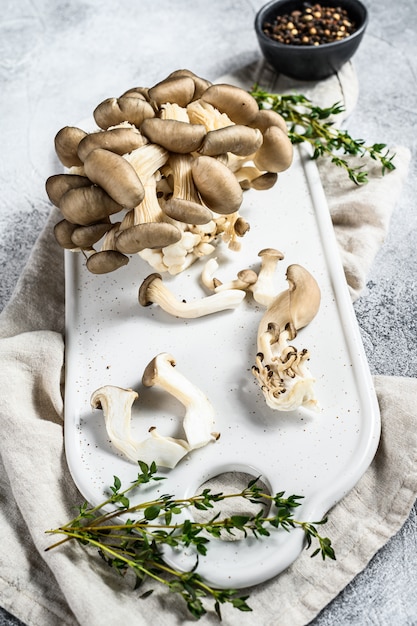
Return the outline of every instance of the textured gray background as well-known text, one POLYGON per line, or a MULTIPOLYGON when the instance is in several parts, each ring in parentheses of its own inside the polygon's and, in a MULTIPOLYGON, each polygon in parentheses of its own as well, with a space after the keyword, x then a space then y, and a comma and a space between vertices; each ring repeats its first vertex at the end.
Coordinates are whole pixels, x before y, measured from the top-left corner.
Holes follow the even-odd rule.
MULTIPOLYGON (((101 100, 111 95, 118 95, 133 85, 152 85, 174 69, 186 67, 212 80, 256 60, 260 55, 253 29, 254 12, 264 3, 260 0, 179 0, 175 2, 144 0, 71 0, 0 0, 0 186, 0 308, 6 305, 50 210, 44 191, 44 181, 56 168, 52 148, 54 135, 62 126, 74 124, 88 115, 101 100)), ((363 0, 370 11, 370 23, 363 42, 354 59, 360 85, 359 104, 347 123, 352 136, 365 138, 368 143, 383 141, 390 145, 407 145, 416 156, 417 100, 417 6, 407 0, 363 0)), ((416 320, 417 219, 415 208, 417 193, 416 162, 413 158, 408 179, 392 219, 389 235, 372 268, 366 290, 355 307, 371 369, 374 374, 417 376, 417 343, 416 320)), ((414 506, 404 527, 374 558, 366 569, 313 622, 314 626, 403 626, 417 624, 417 555, 416 510, 414 506)), ((0 610, 0 626, 21 624, 5 612, 0 610)))

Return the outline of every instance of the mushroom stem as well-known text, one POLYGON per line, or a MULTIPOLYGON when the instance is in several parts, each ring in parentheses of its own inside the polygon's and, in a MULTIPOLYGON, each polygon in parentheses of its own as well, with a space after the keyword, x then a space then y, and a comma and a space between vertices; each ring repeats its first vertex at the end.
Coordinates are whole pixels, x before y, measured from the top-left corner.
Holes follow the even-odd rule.
POLYGON ((218 439, 219 435, 213 431, 214 427, 214 409, 204 393, 175 368, 176 363, 174 357, 167 353, 160 353, 146 366, 142 379, 143 384, 148 387, 155 386, 162 388, 184 405, 185 411, 183 426, 188 444, 190 450, 202 447, 211 441, 218 439))
POLYGON ((261 259, 261 266, 256 283, 251 288, 254 299, 258 303, 268 307, 276 297, 275 280, 274 282, 276 267, 279 261, 283 259, 284 255, 279 251, 273 248, 265 248, 258 253, 258 255, 261 259))
POLYGON ((144 280, 139 290, 139 301, 142 306, 148 306, 153 303, 157 304, 166 312, 174 316, 184 318, 196 318, 222 311, 235 308, 242 302, 246 295, 245 291, 236 289, 231 289, 218 293, 188 302, 182 301, 176 298, 163 282, 160 274, 153 273, 144 280))

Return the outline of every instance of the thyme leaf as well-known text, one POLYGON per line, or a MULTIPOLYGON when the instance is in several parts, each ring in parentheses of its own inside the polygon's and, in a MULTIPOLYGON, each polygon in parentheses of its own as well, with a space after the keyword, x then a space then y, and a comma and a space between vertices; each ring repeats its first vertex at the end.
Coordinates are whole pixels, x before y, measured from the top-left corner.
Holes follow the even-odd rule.
POLYGON ((276 94, 270 93, 254 85, 250 93, 256 100, 260 109, 272 109, 281 115, 287 123, 290 141, 294 144, 308 143, 312 149, 312 158, 328 157, 334 165, 345 170, 350 180, 357 185, 365 184, 368 180, 368 172, 365 164, 354 167, 342 155, 366 157, 380 162, 382 175, 395 169, 393 161, 395 154, 391 154, 385 143, 375 143, 368 146, 363 139, 354 139, 347 130, 339 129, 334 123, 333 117, 343 112, 344 108, 340 102, 336 102, 332 106, 324 108, 317 106, 308 98, 301 94, 276 94))
MULTIPOLYGON (((236 589, 217 589, 210 587, 197 572, 199 555, 207 555, 211 538, 220 538, 222 531, 233 535, 235 531, 258 538, 269 536, 273 530, 280 528, 289 532, 298 526, 304 533, 308 549, 314 541, 318 544, 312 555, 321 554, 323 558, 336 559, 330 539, 319 534, 317 527, 325 523, 326 519, 314 523, 297 520, 294 516, 294 511, 301 503, 302 496, 292 495, 286 497, 283 491, 273 495, 264 493, 259 484, 259 478, 251 480, 243 490, 234 494, 214 493, 209 489, 204 489, 200 494, 184 499, 177 499, 167 493, 154 500, 132 505, 127 495, 148 482, 164 480, 157 473, 156 463, 148 465, 140 461, 137 478, 124 489, 119 478, 115 475, 113 485, 108 487, 109 495, 100 505, 90 507, 86 502, 80 506, 78 514, 74 519, 58 528, 46 531, 50 535, 62 535, 66 537, 47 548, 52 550, 68 540, 75 540, 82 545, 94 547, 103 561, 122 576, 131 570, 135 576, 135 589, 140 588, 145 581, 161 584, 182 598, 192 616, 199 620, 207 612, 203 601, 212 601, 215 613, 221 620, 221 605, 228 604, 240 611, 251 611, 247 595, 240 595, 236 589), (236 514, 220 520, 220 513, 214 513, 208 521, 175 521, 175 517, 188 508, 210 512, 215 504, 233 498, 242 498, 261 507, 255 515, 236 514), (162 546, 177 548, 193 547, 195 551, 195 564, 191 570, 185 572, 174 569, 163 561, 162 546), (269 501, 270 511, 265 515, 264 503, 269 501), (127 517, 125 521, 120 521, 120 513, 127 517), (102 511, 110 505, 112 510, 102 511)), ((140 597, 148 597, 154 589, 147 589, 140 597)))

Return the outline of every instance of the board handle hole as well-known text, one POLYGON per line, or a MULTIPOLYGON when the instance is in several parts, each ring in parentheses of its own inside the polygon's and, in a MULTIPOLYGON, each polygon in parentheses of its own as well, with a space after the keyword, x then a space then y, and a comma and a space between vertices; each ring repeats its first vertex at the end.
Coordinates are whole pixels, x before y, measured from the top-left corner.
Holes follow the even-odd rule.
MULTIPOLYGON (((227 498, 218 502, 213 502, 213 508, 206 510, 202 510, 194 509, 192 514, 195 522, 200 523, 208 523, 214 516, 218 515, 218 520, 223 520, 232 516, 255 516, 261 509, 264 516, 268 515, 271 507, 270 499, 265 498, 261 498, 259 502, 252 502, 245 497, 237 495, 232 498, 227 498)), ((217 475, 211 478, 199 486, 196 493, 201 494, 205 489, 209 489, 212 494, 240 494, 246 489, 251 481, 257 479, 256 486, 260 488, 263 493, 270 496, 271 492, 267 484, 262 479, 245 472, 228 471, 217 475)), ((244 530, 234 529, 230 531, 222 529, 219 539, 223 541, 237 541, 245 538, 244 530)), ((247 536, 251 535, 249 530, 247 536)))

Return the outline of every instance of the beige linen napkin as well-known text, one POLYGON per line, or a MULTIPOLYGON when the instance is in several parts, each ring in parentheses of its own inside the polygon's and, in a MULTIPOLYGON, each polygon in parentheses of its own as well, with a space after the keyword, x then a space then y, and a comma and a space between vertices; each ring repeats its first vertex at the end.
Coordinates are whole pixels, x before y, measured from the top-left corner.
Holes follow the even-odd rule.
MULTIPOLYGON (((118 576, 93 553, 73 543, 49 552, 43 551, 52 541, 44 532, 71 519, 83 498, 77 491, 67 470, 63 441, 62 379, 64 352, 63 253, 54 242, 52 228, 58 217, 54 210, 34 250, 10 303, 0 317, 0 448, 1 462, 0 483, 1 515, 0 604, 31 626, 111 626, 115 623, 132 623, 136 626, 148 626, 156 616, 160 626, 195 623, 179 600, 164 590, 158 590, 147 599, 140 599, 126 580, 118 576)), ((255 621, 265 626, 301 626, 306 624, 360 572, 379 548, 403 525, 417 496, 417 431, 414 420, 417 379, 378 377, 374 379, 382 416, 382 438, 377 454, 371 466, 353 490, 331 511, 326 532, 332 539, 337 555, 337 562, 325 562, 304 552, 291 567, 275 579, 250 590, 253 613, 241 613, 229 607, 223 609, 223 624, 249 626, 255 621)), ((396 171, 362 188, 352 188, 341 171, 323 165, 320 169, 353 298, 359 294, 370 264, 387 230, 390 216, 407 173, 409 152, 397 147, 396 171)), ((211 614, 200 620, 204 624, 218 624, 216 617, 211 614)))

